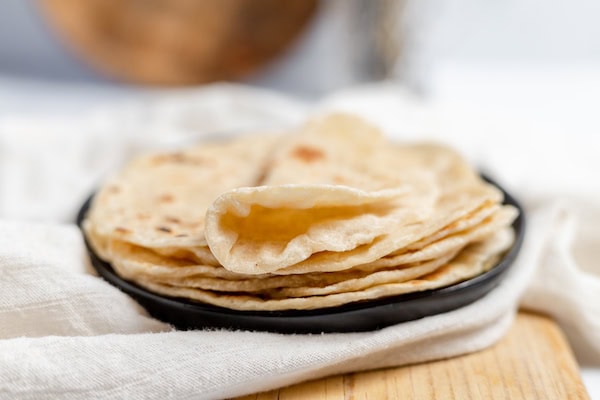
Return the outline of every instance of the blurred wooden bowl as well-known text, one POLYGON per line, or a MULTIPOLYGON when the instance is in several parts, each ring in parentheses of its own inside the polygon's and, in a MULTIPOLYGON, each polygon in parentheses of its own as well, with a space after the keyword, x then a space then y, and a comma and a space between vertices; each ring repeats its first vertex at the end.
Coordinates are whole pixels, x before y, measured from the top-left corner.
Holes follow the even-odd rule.
POLYGON ((317 0, 217 0, 39 0, 43 12, 73 51, 94 69, 113 78, 137 83, 171 85, 186 85, 241 78, 263 66, 285 50, 305 27, 317 9, 317 0))

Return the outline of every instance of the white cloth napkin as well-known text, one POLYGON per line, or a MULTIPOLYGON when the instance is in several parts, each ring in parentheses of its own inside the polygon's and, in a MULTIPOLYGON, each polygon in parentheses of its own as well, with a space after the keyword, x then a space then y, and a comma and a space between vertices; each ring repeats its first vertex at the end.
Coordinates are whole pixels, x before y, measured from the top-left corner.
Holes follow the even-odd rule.
POLYGON ((327 375, 443 358, 481 349, 497 341, 509 326, 519 304, 551 314, 562 323, 576 350, 590 362, 600 363, 600 273, 596 259, 600 234, 600 208, 588 190, 582 199, 565 201, 554 194, 561 189, 560 181, 553 187, 538 185, 529 173, 532 160, 521 156, 508 137, 502 141, 465 134, 447 136, 445 114, 436 108, 417 102, 396 86, 362 89, 334 96, 313 107, 271 94, 230 85, 170 94, 87 116, 36 119, 0 118, 0 399, 70 398, 209 399, 253 393, 327 375), (71 221, 84 198, 106 173, 139 151, 182 145, 209 134, 251 130, 297 123, 309 113, 333 109, 351 110, 371 118, 395 138, 433 138, 445 140, 476 161, 484 161, 487 172, 505 182, 526 205, 528 221, 526 240, 519 258, 501 285, 480 301, 451 312, 366 333, 310 335, 294 335, 216 330, 178 332, 151 318, 130 298, 92 274, 86 260, 81 237, 71 221), (512 154, 510 167, 493 162, 512 154))

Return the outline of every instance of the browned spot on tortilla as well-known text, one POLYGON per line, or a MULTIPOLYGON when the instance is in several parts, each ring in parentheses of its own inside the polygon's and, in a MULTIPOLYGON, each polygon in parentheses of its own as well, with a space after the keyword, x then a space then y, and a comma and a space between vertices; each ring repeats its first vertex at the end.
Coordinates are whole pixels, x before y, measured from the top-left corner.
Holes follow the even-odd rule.
POLYGON ((152 160, 153 165, 160 165, 166 163, 182 164, 197 165, 209 165, 214 164, 214 160, 209 159, 205 158, 195 155, 191 155, 180 152, 171 153, 163 154, 155 156, 152 160))
POLYGON ((164 232, 170 233, 173 231, 169 228, 164 226, 160 226, 156 227, 156 230, 164 232))
POLYGON ((347 183, 346 179, 343 177, 339 175, 335 175, 333 178, 333 182, 337 184, 340 184, 347 183))
POLYGON ((119 186, 115 185, 111 185, 107 187, 107 191, 112 194, 120 193, 121 189, 119 186))
POLYGON ((180 238, 189 236, 186 234, 179 234, 174 237, 176 237, 180 238))
POLYGON ((263 184, 267 177, 267 176, 272 168, 272 162, 268 162, 262 166, 259 173, 254 186, 259 186, 263 184))
POLYGON ((188 164, 195 165, 215 165, 215 161, 213 160, 198 156, 189 156, 191 157, 187 157, 185 162, 188 164))
POLYGON ((136 216, 137 219, 142 220, 146 220, 150 218, 150 215, 143 213, 137 213, 136 216))
POLYGON ((127 229, 122 227, 115 227, 114 230, 114 232, 123 234, 127 234, 131 232, 127 229))
POLYGON ((177 152, 178 153, 173 153, 163 154, 155 156, 152 160, 153 165, 159 165, 165 163, 178 163, 185 162, 185 156, 183 153, 177 152))
POLYGON ((292 156, 304 162, 309 163, 324 158, 324 153, 320 150, 312 147, 306 146, 300 146, 293 149, 292 156))
POLYGON ((166 193, 168 194, 161 194, 163 195, 159 196, 158 201, 162 203, 172 203, 175 199, 173 195, 166 193))
POLYGON ((179 219, 175 217, 168 216, 164 218, 166 221, 172 223, 177 224, 181 223, 180 219, 179 219))

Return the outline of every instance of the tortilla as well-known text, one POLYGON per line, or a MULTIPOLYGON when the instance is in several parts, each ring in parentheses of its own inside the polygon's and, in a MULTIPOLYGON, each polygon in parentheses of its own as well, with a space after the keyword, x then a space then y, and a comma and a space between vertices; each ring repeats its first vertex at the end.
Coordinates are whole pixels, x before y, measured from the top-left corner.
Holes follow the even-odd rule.
MULTIPOLYGON (((328 251, 338 253, 351 251, 362 245, 370 243, 389 232, 427 220, 430 216, 430 207, 416 205, 412 196, 405 201, 402 190, 387 190, 368 192, 344 186, 310 184, 300 185, 266 186, 236 189, 220 196, 213 204, 207 214, 206 225, 207 239, 214 255, 224 267, 234 272, 249 274, 269 273, 300 262, 317 253, 328 251)), ((302 272, 322 272, 335 270, 324 268, 316 268, 302 272)))
POLYGON ((142 286, 157 293, 173 297, 181 297, 236 310, 253 311, 306 310, 339 306, 350 303, 381 298, 443 287, 471 278, 484 272, 493 266, 503 252, 510 247, 514 239, 514 232, 510 229, 504 229, 485 241, 471 245, 463 251, 454 259, 442 267, 431 273, 420 278, 398 283, 390 283, 372 286, 362 290, 318 296, 273 298, 243 293, 226 293, 190 288, 176 287, 143 279, 136 281, 142 286))
POLYGON ((214 256, 228 270, 245 274, 290 274, 344 270, 359 264, 365 264, 402 249, 427 237, 489 203, 499 203, 503 196, 497 188, 482 181, 457 153, 439 146, 388 146, 369 125, 344 116, 334 115, 309 123, 300 134, 291 137, 277 150, 262 186, 234 189, 219 196, 206 213, 206 240, 214 256), (325 205, 310 201, 313 197, 321 199, 351 188, 361 191, 361 196, 396 189, 404 193, 386 204, 383 213, 378 209, 360 211, 359 216, 347 209, 355 205, 342 196, 336 196, 336 200, 325 205), (285 227, 292 227, 284 238, 277 227, 281 219, 285 227), (257 229, 275 234, 256 234, 257 229))
POLYGON ((315 273, 283 276, 268 274, 258 276, 233 273, 219 266, 201 265, 189 260, 166 257, 149 250, 124 242, 110 241, 110 254, 108 258, 122 276, 135 280, 139 275, 155 281, 181 286, 187 285, 214 290, 245 291, 258 291, 266 288, 308 286, 316 286, 335 283, 345 280, 361 278, 375 271, 392 268, 408 268, 419 264, 446 257, 450 254, 454 255, 468 243, 481 239, 511 222, 515 215, 514 209, 508 207, 500 210, 488 219, 485 223, 450 236, 416 251, 385 257, 370 264, 359 265, 351 269, 335 273, 315 273), (236 282, 242 280, 247 283, 236 282), (173 282, 180 281, 178 285, 173 282))
POLYGON ((404 252, 396 252, 376 260, 370 263, 360 265, 353 267, 355 269, 368 270, 372 271, 380 268, 384 268, 396 265, 410 263, 437 257, 442 254, 460 249, 472 242, 479 241, 497 231, 509 226, 516 218, 518 214, 517 209, 511 206, 504 206, 472 228, 457 232, 433 243, 427 242, 424 247, 415 250, 411 245, 404 252))
POLYGON ((94 198, 87 217, 88 225, 98 236, 111 237, 149 248, 188 248, 196 246, 206 246, 204 227, 206 210, 219 194, 236 187, 255 185, 263 174, 267 158, 278 140, 278 136, 252 135, 238 138, 228 142, 218 142, 201 145, 174 153, 149 155, 136 158, 117 175, 109 179, 94 198))
POLYGON ((386 283, 401 282, 422 276, 432 272, 452 259, 459 251, 455 251, 439 258, 419 263, 404 265, 373 271, 365 271, 355 270, 336 273, 320 273, 264 277, 266 278, 251 278, 243 280, 232 280, 208 278, 196 276, 180 279, 173 278, 163 279, 152 279, 155 283, 165 284, 175 287, 196 288, 218 292, 258 292, 258 294, 275 293, 289 297, 296 297, 311 296, 360 290, 368 287, 386 283))
POLYGON ((375 127, 353 116, 335 114, 314 119, 286 136, 247 136, 225 142, 204 144, 174 153, 137 157, 98 191, 83 226, 86 238, 100 258, 110 263, 119 276, 160 294, 191 299, 237 310, 258 310, 317 309, 442 287, 476 276, 492 266, 515 239, 510 226, 519 212, 513 207, 502 205, 502 191, 483 181, 456 151, 434 143, 390 144, 375 127))

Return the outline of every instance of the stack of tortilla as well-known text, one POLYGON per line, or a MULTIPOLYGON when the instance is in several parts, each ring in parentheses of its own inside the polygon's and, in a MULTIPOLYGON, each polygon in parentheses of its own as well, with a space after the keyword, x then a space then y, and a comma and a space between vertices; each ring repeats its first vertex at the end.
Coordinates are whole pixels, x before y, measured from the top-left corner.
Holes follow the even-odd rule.
POLYGON ((96 195, 84 223, 85 235, 97 254, 111 265, 120 276, 158 294, 185 298, 237 310, 271 310, 316 309, 443 287, 477 276, 492 267, 515 240, 511 225, 518 213, 514 206, 502 205, 503 195, 497 188, 485 182, 456 152, 437 144, 399 144, 390 142, 374 127, 351 115, 336 114, 316 118, 297 130, 281 135, 248 135, 228 141, 204 144, 175 153, 147 155, 137 158, 104 185, 96 195))

